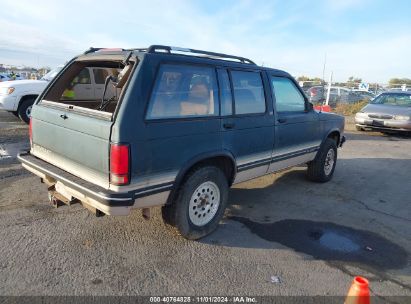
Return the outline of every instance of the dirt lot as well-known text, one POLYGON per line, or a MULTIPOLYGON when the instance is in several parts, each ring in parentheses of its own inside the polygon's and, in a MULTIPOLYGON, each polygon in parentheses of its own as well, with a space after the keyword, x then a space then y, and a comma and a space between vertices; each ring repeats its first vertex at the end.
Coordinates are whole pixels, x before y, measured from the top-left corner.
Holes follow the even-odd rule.
POLYGON ((334 179, 326 184, 316 184, 305 180, 305 168, 301 167, 241 184, 231 190, 227 213, 217 232, 198 242, 187 241, 173 234, 163 225, 157 208, 153 220, 145 221, 138 210, 128 217, 108 217, 96 218, 78 205, 54 209, 48 204, 46 187, 36 177, 22 169, 14 157, 18 150, 27 146, 27 128, 9 113, 0 112, 0 295, 341 295, 345 295, 354 275, 360 274, 370 279, 372 294, 388 301, 392 295, 411 296, 411 183, 411 138, 370 133, 357 133, 350 122, 347 127, 347 142, 340 152, 334 179), (271 282, 271 276, 279 276, 279 282, 271 282))

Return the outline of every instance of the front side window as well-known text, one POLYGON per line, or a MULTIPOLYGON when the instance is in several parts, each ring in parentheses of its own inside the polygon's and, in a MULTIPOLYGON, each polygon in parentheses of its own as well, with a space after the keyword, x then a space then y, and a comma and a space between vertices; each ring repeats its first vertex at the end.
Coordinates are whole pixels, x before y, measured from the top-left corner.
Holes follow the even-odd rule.
POLYGON ((274 94, 277 112, 298 112, 305 111, 305 102, 304 98, 301 93, 290 79, 281 77, 271 77, 271 81, 274 94))
POLYGON ((261 75, 259 72, 232 71, 231 73, 233 86, 235 105, 235 114, 249 114, 264 113, 266 110, 266 106, 263 85, 261 75))
POLYGON ((183 65, 179 65, 163 64, 160 68, 148 108, 147 117, 149 119, 181 118, 190 117, 213 116, 219 114, 215 75, 214 69, 206 67, 183 65))

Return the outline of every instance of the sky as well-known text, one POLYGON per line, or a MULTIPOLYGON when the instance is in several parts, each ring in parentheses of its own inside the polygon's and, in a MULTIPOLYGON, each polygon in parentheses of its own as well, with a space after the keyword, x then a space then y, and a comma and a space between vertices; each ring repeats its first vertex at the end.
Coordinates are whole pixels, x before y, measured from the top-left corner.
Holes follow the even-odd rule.
POLYGON ((248 57, 258 64, 285 70, 295 76, 323 77, 323 68, 326 61, 324 77, 328 80, 332 72, 334 81, 345 81, 351 76, 361 78, 366 82, 386 83, 391 77, 411 78, 411 0, 336 0, 332 1, 318 0, 279 1, 275 0, 163 0, 136 1, 48 0, 0 0, 0 63, 38 67, 60 65, 90 47, 146 47, 152 44, 160 44, 200 49, 248 57))

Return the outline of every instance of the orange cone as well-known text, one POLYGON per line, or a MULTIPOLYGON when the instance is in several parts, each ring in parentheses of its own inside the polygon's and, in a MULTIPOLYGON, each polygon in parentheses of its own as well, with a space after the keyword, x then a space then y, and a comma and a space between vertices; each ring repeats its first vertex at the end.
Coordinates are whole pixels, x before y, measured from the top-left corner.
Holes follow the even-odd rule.
POLYGON ((370 299, 369 284, 368 280, 362 277, 358 276, 356 277, 355 277, 350 288, 344 304, 370 304, 370 299))

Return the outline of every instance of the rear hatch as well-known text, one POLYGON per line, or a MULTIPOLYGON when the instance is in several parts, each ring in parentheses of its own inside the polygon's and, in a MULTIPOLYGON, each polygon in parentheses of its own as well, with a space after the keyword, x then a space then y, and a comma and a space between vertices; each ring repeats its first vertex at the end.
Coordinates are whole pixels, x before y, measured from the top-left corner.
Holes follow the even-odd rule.
POLYGON ((114 114, 119 106, 133 68, 137 61, 124 52, 103 54, 97 53, 82 56, 68 64, 50 85, 42 95, 32 111, 31 122, 32 137, 31 154, 48 162, 76 176, 105 188, 109 188, 109 163, 111 127, 114 122, 114 114), (103 91, 105 96, 102 108, 103 91))

